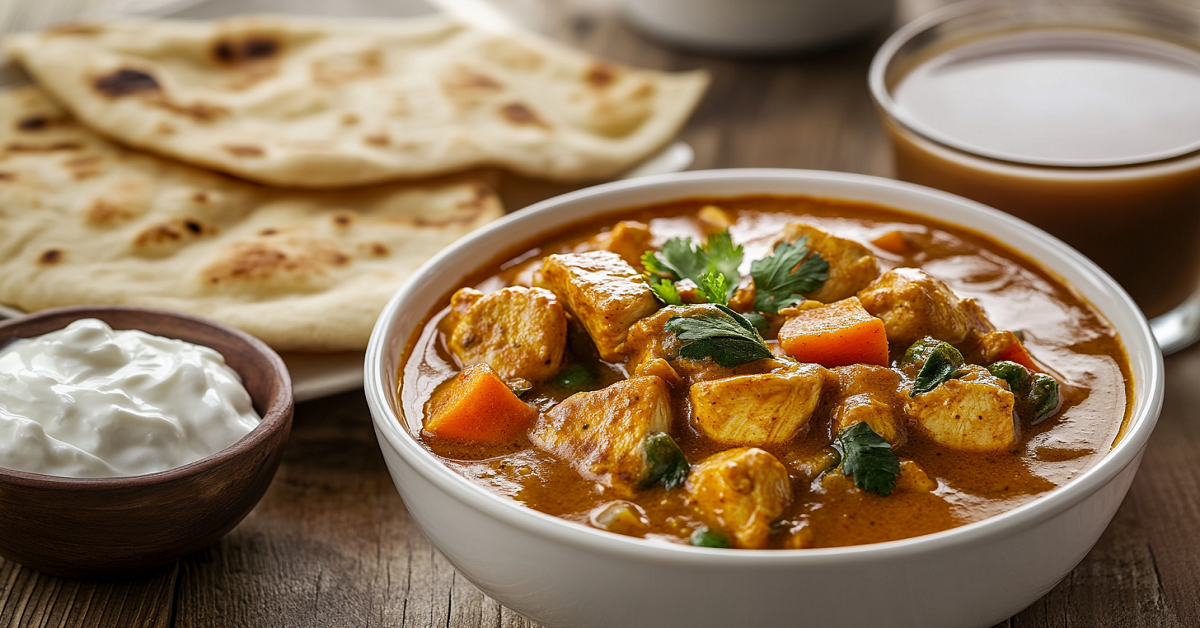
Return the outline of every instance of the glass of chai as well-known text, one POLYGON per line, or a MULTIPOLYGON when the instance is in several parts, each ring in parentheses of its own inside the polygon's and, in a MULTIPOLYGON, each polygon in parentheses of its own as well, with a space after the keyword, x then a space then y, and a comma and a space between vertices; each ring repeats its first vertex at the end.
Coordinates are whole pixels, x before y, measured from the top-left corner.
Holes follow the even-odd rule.
POLYGON ((1179 351, 1200 337, 1200 8, 1154 0, 1103 2, 1095 0, 981 0, 955 4, 929 14, 897 31, 879 50, 869 72, 870 89, 893 147, 897 178, 953 192, 1016 215, 1056 235, 1098 263, 1128 291, 1149 319, 1163 352, 1179 351))

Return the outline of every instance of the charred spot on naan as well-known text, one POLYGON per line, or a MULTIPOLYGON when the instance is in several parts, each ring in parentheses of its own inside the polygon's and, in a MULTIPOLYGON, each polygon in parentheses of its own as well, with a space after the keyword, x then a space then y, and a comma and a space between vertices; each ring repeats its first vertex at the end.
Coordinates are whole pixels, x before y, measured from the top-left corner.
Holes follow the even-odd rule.
POLYGON ((6 172, 0 171, 0 181, 11 181, 17 179, 17 173, 6 172))
POLYGON ((14 125, 18 131, 35 133, 47 130, 53 127, 69 126, 75 123, 69 116, 57 116, 37 113, 39 114, 29 114, 21 117, 14 125))
POLYGON ((46 250, 39 255, 37 262, 39 265, 46 266, 53 266, 63 261, 65 255, 63 251, 59 249, 52 248, 46 250))
POLYGON ((443 79, 441 83, 441 88, 450 102, 458 109, 465 110, 478 106, 494 95, 504 90, 504 85, 497 80, 480 70, 463 65, 459 65, 450 70, 443 79))
POLYGON ((391 143, 390 135, 381 132, 369 134, 363 136, 363 142, 371 146, 384 147, 389 146, 391 143))
POLYGON ((262 34, 258 35, 248 35, 240 38, 220 37, 209 46, 213 57, 219 64, 234 65, 252 62, 259 62, 279 57, 283 46, 279 39, 269 35, 262 34))
POLYGON ((150 92, 157 92, 161 90, 161 86, 154 76, 146 72, 129 68, 122 68, 94 79, 93 84, 96 90, 106 97, 115 98, 136 94, 150 92))
POLYGON ((322 238, 295 236, 284 239, 276 238, 269 243, 260 241, 238 242, 225 247, 218 259, 202 269, 199 275, 201 283, 209 289, 247 293, 259 295, 287 292, 306 292, 323 289, 335 282, 334 271, 348 265, 353 259, 334 242, 322 238))
POLYGON ((199 238, 216 234, 217 228, 192 217, 179 217, 152 225, 144 229, 135 236, 131 246, 134 253, 143 256, 153 257, 167 254, 173 252, 184 245, 199 238))
POLYGON ((386 243, 380 242, 360 242, 355 246, 360 250, 374 257, 386 257, 391 254, 391 249, 386 243))
POLYGON ((331 217, 331 221, 336 228, 345 229, 351 227, 356 220, 356 213, 350 211, 344 210, 335 212, 331 217))
POLYGON ((606 88, 616 81, 618 76, 616 67, 610 64, 598 61, 589 67, 584 74, 584 82, 590 86, 597 89, 602 89, 606 88))
POLYGON ((531 126, 549 129, 550 125, 546 122, 529 106, 520 102, 512 102, 501 107, 500 112, 503 119, 516 126, 531 126))

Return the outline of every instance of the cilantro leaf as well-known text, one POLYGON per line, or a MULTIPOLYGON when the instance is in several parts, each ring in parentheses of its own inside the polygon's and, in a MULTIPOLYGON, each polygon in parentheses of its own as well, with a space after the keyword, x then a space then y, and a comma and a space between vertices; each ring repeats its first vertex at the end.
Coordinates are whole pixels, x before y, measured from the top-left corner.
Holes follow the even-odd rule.
POLYGON ((739 314, 722 305, 700 306, 709 310, 703 314, 686 317, 672 317, 666 324, 666 329, 674 334, 683 344, 679 352, 679 356, 697 360, 711 358, 720 366, 730 367, 774 356, 752 324, 739 314))
POLYGON ((752 312, 743 315, 744 318, 751 323, 760 334, 766 332, 771 326, 770 322, 762 315, 756 312, 752 312))
POLYGON ((790 243, 784 242, 777 244, 771 256, 753 261, 751 265, 751 274, 755 288, 755 309, 764 313, 777 314, 779 310, 803 300, 802 294, 817 291, 828 278, 829 263, 818 253, 807 247, 807 236, 790 243))
POLYGON ((699 285, 700 292, 706 299, 710 303, 723 305, 727 305, 731 290, 727 279, 725 275, 719 273, 708 271, 701 278, 699 285))
POLYGON ((841 468, 844 474, 853 476, 855 483, 859 488, 886 497, 893 491, 896 477, 901 473, 899 459, 887 441, 876 433, 866 422, 860 422, 842 430, 834 441, 833 446, 842 456, 841 468))
POLYGON ((706 295, 711 303, 727 303, 740 282, 739 267, 744 255, 744 248, 740 245, 734 245, 728 231, 722 231, 710 235, 702 246, 696 246, 690 238, 673 238, 667 241, 659 251, 646 251, 640 259, 647 272, 647 281, 662 301, 668 304, 680 304, 668 298, 665 288, 654 288, 663 285, 664 281, 674 282, 687 279, 703 287, 706 276, 717 275, 724 277, 724 295, 716 298, 706 295))
POLYGON ((740 282, 740 274, 739 269, 744 256, 744 247, 740 245, 734 245, 728 229, 709 235, 703 248, 706 255, 706 268, 709 273, 717 273, 725 277, 728 286, 727 290, 728 294, 723 302, 727 301, 740 282))
POLYGON ((690 237, 684 238, 672 238, 666 241, 661 249, 657 252, 648 251, 643 255, 642 262, 647 271, 658 276, 675 281, 683 279, 690 279, 698 284, 700 279, 707 267, 707 256, 703 249, 696 247, 690 237))
POLYGON ((665 278, 658 278, 648 274, 646 279, 653 294, 666 305, 683 305, 682 298, 678 290, 673 281, 665 278))

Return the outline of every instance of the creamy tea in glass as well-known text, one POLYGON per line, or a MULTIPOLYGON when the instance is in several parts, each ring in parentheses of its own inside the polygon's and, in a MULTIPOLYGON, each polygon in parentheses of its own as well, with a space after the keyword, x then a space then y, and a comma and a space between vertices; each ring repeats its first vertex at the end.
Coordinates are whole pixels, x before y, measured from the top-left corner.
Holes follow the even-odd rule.
POLYGON ((1146 314, 1164 351, 1175 351, 1195 341, 1200 329, 1200 88, 1200 13, 1147 3, 1004 1, 961 2, 902 28, 887 41, 876 56, 870 74, 871 89, 893 148, 897 177, 965 196, 1015 215, 1049 231, 1090 257, 1122 284, 1146 314))

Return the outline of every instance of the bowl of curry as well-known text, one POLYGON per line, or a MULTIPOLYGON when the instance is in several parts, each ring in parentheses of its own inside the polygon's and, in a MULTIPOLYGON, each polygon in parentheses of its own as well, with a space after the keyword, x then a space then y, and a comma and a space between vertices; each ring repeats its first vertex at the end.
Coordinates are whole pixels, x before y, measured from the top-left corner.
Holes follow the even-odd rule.
POLYGON ((466 237, 431 260, 395 295, 377 323, 366 358, 366 390, 379 442, 395 484, 415 520, 460 572, 495 599, 546 626, 759 625, 992 626, 1046 593, 1081 560, 1104 530, 1128 488, 1162 404, 1162 357, 1138 308, 1111 278, 1068 246, 1022 221, 956 196, 896 181, 843 173, 756 169, 682 173, 598 186, 539 203, 466 237))

